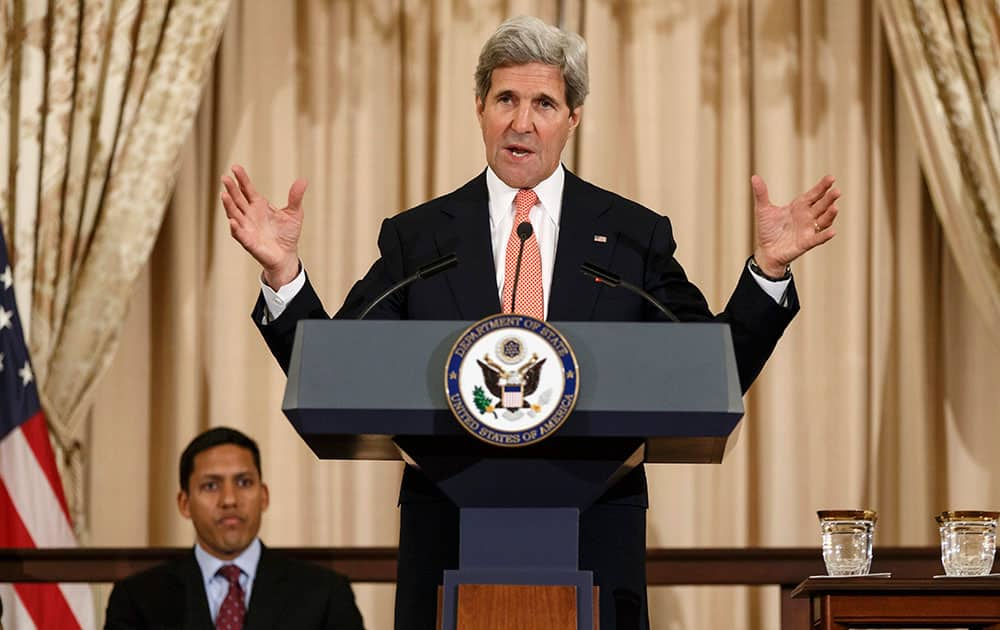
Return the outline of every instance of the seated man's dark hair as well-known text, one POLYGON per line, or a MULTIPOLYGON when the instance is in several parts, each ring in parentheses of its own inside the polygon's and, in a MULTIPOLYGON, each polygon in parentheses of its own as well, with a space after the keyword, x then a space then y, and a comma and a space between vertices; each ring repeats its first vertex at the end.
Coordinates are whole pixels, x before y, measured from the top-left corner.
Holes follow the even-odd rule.
POLYGON ((260 453, 257 443, 251 438, 239 431, 228 427, 215 427, 204 432, 193 439, 184 450, 180 458, 179 473, 180 489, 186 493, 189 489, 190 477, 194 469, 194 460, 196 455, 213 447, 230 444, 249 450, 252 455, 258 474, 262 476, 260 453))

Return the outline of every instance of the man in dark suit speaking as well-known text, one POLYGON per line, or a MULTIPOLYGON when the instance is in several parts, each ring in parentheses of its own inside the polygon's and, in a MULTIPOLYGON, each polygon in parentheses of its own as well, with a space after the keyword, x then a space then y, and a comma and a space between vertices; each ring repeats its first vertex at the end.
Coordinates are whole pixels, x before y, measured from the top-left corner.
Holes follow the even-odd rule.
POLYGON ((108 601, 105 630, 146 629, 199 629, 266 630, 284 628, 336 630, 363 630, 363 623, 346 577, 312 564, 291 560, 265 547, 257 537, 263 511, 268 507, 269 490, 262 481, 258 444, 237 430, 219 427, 208 430, 194 439, 181 455, 178 509, 193 523, 197 542, 192 552, 181 559, 134 575, 116 584, 108 601))
MULTIPOLYGON (((516 18, 503 23, 483 47, 476 71, 475 109, 481 128, 488 166, 482 174, 455 191, 384 221, 379 238, 380 258, 352 289, 335 317, 354 317, 390 286, 436 258, 454 251, 460 262, 456 268, 414 284, 382 301, 370 314, 370 318, 477 320, 498 312, 516 312, 552 321, 661 321, 665 315, 637 296, 595 284, 578 271, 585 261, 604 267, 653 295, 683 321, 715 320, 730 323, 742 389, 748 389, 799 307, 789 265, 804 252, 832 238, 838 192, 829 176, 785 206, 772 205, 762 178, 751 180, 756 202, 757 245, 724 312, 713 317, 701 292, 690 282, 674 256, 676 246, 669 220, 627 199, 583 181, 560 164, 560 153, 580 122, 588 84, 586 45, 582 38, 532 18, 516 18), (526 222, 529 226, 519 273, 516 264, 526 222), (519 275, 515 305, 511 281, 519 275)), ((262 292, 252 315, 273 354, 286 371, 296 324, 302 318, 328 317, 301 266, 298 251, 305 180, 293 182, 286 207, 276 208, 257 192, 243 167, 233 166, 233 178, 224 176, 221 196, 234 238, 262 265, 262 292)), ((580 515, 580 569, 593 571, 600 590, 600 627, 604 630, 647 627, 645 553, 646 478, 640 466, 580 515)), ((434 626, 436 591, 444 569, 457 566, 457 510, 418 470, 406 467, 400 497, 401 525, 396 607, 396 628, 430 629, 434 626)))

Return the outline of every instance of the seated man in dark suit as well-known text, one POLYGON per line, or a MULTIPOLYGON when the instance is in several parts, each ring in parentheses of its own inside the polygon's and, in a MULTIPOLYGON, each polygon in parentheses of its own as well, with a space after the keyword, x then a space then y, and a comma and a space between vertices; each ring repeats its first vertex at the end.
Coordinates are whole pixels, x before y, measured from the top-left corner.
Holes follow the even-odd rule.
POLYGON ((180 559, 145 571, 116 583, 108 603, 105 629, 165 628, 203 629, 230 628, 235 630, 276 628, 362 630, 363 624, 348 580, 342 575, 314 565, 289 559, 265 547, 257 536, 262 514, 269 502, 269 491, 262 481, 259 448, 251 438, 232 428, 217 427, 200 434, 187 447, 180 458, 180 489, 177 500, 180 513, 193 522, 197 542, 192 552, 180 559))

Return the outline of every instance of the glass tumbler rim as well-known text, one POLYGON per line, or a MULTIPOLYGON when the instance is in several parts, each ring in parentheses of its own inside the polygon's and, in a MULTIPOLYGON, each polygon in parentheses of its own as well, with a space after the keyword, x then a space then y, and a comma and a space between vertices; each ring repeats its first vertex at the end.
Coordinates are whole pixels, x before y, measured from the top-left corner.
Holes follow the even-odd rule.
POLYGON ((944 511, 934 518, 939 524, 943 525, 958 522, 978 522, 987 523, 991 522, 996 523, 1000 517, 1000 512, 992 511, 964 510, 959 510, 955 511, 944 511))
POLYGON ((874 510, 860 509, 855 510, 818 510, 817 513, 820 522, 833 521, 871 521, 873 525, 877 520, 877 514, 874 510))

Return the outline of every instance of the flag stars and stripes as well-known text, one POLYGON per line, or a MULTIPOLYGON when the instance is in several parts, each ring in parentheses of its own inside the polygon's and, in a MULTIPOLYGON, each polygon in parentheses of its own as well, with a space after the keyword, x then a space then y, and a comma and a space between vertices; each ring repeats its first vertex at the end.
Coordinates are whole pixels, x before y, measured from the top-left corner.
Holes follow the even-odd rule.
MULTIPOLYGON (((30 359, 16 305, 12 274, 2 230, 0 230, 0 369, 0 548, 74 547, 76 542, 43 411, 40 406, 30 359)), ((70 630, 89 630, 94 628, 95 617, 90 587, 85 584, 50 584, 18 583, 0 585, 0 592, 11 609, 4 621, 8 627, 26 628, 70 630)))
POLYGON ((24 366, 18 371, 18 373, 22 380, 22 385, 26 386, 33 381, 33 374, 29 363, 25 362, 24 366))

